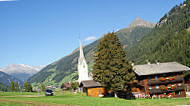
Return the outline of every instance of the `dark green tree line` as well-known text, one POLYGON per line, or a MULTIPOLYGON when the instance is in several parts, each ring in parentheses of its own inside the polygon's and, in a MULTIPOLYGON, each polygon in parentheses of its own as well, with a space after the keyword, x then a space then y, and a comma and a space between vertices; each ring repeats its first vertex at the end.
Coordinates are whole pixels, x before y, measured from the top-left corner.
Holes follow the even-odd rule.
POLYGON ((11 92, 19 92, 20 90, 18 83, 17 83, 13 81, 9 84, 9 86, 8 91, 11 92))

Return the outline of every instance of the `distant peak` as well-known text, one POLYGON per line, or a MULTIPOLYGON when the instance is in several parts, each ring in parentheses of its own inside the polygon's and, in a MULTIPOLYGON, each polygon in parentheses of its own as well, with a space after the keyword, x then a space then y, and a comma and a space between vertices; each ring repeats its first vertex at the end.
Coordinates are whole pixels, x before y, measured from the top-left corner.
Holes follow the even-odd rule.
POLYGON ((134 20, 143 20, 139 17, 138 17, 134 20))
POLYGON ((143 20, 139 17, 137 17, 129 26, 129 28, 134 27, 141 26, 153 28, 155 25, 154 23, 143 20))

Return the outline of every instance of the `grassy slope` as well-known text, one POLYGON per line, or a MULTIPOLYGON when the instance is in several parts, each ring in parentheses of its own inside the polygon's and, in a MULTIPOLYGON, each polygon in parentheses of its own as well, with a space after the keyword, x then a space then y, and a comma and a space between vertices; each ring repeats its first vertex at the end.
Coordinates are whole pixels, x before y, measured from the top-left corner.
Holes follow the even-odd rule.
MULTIPOLYGON (((75 94, 68 92, 56 92, 56 95, 54 96, 44 97, 46 96, 38 97, 26 97, 18 96, 19 94, 19 92, 17 96, 18 97, 10 97, 0 96, 0 99, 6 99, 10 100, 23 101, 21 102, 27 101, 43 103, 47 103, 62 104, 83 105, 82 106, 119 106, 142 106, 146 105, 151 106, 166 106, 183 105, 190 105, 190 98, 176 99, 143 99, 131 100, 127 100, 111 97, 113 98, 100 98, 98 97, 94 98, 86 96, 82 96, 81 94, 75 94)), ((5 105, 5 103, 0 101, 0 105, 4 103, 5 105)), ((26 95, 28 95, 27 93, 23 93, 26 95)), ((5 95, 1 93, 0 95, 5 95)), ((9 93, 8 95, 10 96, 11 94, 9 93)), ((33 93, 36 94, 37 96, 37 93, 33 93)), ((28 93, 30 94, 32 93, 28 93)))

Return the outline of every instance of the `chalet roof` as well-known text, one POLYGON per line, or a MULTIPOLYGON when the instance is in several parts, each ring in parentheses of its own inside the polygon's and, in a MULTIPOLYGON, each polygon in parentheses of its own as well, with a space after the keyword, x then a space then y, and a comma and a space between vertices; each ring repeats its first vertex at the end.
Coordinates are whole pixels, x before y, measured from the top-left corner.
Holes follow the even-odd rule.
POLYGON ((71 87, 71 83, 65 83, 61 85, 61 88, 70 88, 71 87))
POLYGON ((101 87, 102 85, 98 82, 96 82, 92 80, 84 80, 86 81, 81 81, 80 87, 82 87, 82 86, 86 88, 95 87, 101 87))
POLYGON ((154 64, 136 65, 134 67, 135 73, 140 76, 144 75, 148 75, 159 74, 166 73, 177 72, 190 71, 190 68, 183 65, 179 63, 175 62, 168 62, 164 63, 154 64))

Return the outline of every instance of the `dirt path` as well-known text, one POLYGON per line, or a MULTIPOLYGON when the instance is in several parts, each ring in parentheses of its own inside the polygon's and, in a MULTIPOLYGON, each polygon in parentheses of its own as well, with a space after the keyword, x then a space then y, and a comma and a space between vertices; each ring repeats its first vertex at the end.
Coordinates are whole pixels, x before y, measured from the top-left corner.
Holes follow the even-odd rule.
POLYGON ((43 97, 45 95, 16 95, 14 96, 0 96, 3 97, 43 97))
POLYGON ((74 106, 76 105, 62 104, 48 103, 37 102, 31 101, 25 101, 27 100, 22 101, 14 100, 4 99, 0 99, 0 102, 10 102, 14 103, 25 104, 35 106, 74 106))

